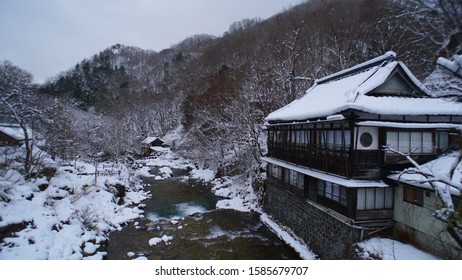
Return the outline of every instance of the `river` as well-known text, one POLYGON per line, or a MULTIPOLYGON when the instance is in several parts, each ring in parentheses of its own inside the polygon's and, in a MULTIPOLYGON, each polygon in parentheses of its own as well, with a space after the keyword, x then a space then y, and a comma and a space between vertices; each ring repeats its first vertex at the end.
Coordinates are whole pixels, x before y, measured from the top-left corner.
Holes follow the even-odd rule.
POLYGON ((152 198, 145 201, 145 217, 124 227, 121 231, 112 232, 109 237, 109 241, 106 248, 107 254, 106 258, 110 260, 125 260, 139 258, 154 260, 218 260, 222 259, 235 260, 292 259, 300 259, 299 253, 279 239, 259 218, 259 214, 255 212, 243 212, 227 209, 217 209, 215 205, 220 198, 215 196, 211 191, 211 186, 198 180, 192 180, 180 172, 176 171, 176 177, 162 180, 145 179, 146 187, 152 194, 152 198))

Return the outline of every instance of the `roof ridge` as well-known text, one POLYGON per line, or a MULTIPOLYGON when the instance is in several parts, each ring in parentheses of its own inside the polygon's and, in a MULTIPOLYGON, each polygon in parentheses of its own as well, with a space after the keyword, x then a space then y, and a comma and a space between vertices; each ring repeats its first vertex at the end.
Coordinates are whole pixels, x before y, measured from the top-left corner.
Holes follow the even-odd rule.
POLYGON ((381 66, 381 67, 385 65, 389 62, 396 60, 396 53, 392 51, 385 52, 385 54, 367 61, 349 68, 340 71, 324 77, 316 80, 315 82, 317 85, 329 82, 333 80, 337 80, 363 71, 371 68, 375 66, 381 66))

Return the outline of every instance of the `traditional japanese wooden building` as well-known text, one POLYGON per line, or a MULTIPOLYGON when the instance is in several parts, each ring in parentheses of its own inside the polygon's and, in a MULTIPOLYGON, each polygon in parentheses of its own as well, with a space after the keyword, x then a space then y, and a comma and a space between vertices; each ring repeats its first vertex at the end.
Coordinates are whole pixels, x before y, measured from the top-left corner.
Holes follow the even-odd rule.
MULTIPOLYGON (((24 133, 22 129, 22 128, 17 125, 13 124, 0 124, 0 147, 3 146, 20 146, 23 144, 24 140, 24 133)), ((28 135, 32 135, 30 131, 28 135)))
POLYGON ((141 150, 142 154, 147 155, 149 155, 152 151, 152 147, 169 147, 163 140, 158 137, 152 136, 146 138, 141 142, 142 146, 141 150))
POLYGON ((317 80, 304 96, 268 115, 266 121, 268 136, 268 155, 263 159, 268 165, 268 174, 265 207, 275 218, 287 225, 326 258, 339 258, 347 256, 351 244, 364 238, 371 233, 383 231, 393 227, 396 194, 393 182, 388 177, 391 171, 404 169, 410 165, 408 160, 384 148, 389 147, 400 152, 411 153, 414 160, 420 163, 428 162, 452 147, 455 135, 459 135, 462 122, 462 104, 452 100, 433 97, 402 62, 396 60, 395 52, 387 52, 386 54, 356 66, 317 80))

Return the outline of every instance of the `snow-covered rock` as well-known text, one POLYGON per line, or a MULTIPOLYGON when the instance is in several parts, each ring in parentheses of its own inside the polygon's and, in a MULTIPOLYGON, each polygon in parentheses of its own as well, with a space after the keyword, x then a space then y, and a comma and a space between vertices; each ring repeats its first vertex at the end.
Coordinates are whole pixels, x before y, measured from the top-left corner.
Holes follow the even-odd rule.
POLYGON ((99 246, 96 246, 94 243, 90 242, 86 242, 84 246, 84 253, 88 254, 89 255, 93 255, 96 251, 99 246))
POLYGON ((157 237, 151 238, 148 242, 150 247, 155 246, 163 242, 167 245, 169 244, 169 241, 173 240, 173 237, 171 236, 163 235, 161 238, 157 237))

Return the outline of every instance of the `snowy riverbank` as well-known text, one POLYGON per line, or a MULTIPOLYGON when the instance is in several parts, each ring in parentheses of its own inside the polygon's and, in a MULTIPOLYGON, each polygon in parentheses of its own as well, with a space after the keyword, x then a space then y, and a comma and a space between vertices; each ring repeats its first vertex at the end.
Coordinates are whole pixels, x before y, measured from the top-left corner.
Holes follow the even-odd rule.
POLYGON ((125 224, 141 216, 143 212, 138 205, 149 195, 144 192, 139 180, 131 175, 129 170, 123 165, 107 165, 107 169, 98 169, 101 174, 95 179, 95 165, 77 161, 74 166, 58 166, 56 173, 49 181, 44 177, 30 181, 23 180, 20 174, 12 170, 7 171, 0 179, 0 190, 5 193, 8 201, 0 201, 0 232, 4 237, 0 245, 0 259, 19 259, 24 260, 47 259, 102 259, 105 253, 103 248, 109 231, 120 229, 125 224), (125 187, 125 193, 122 200, 119 190, 120 186, 125 187))

